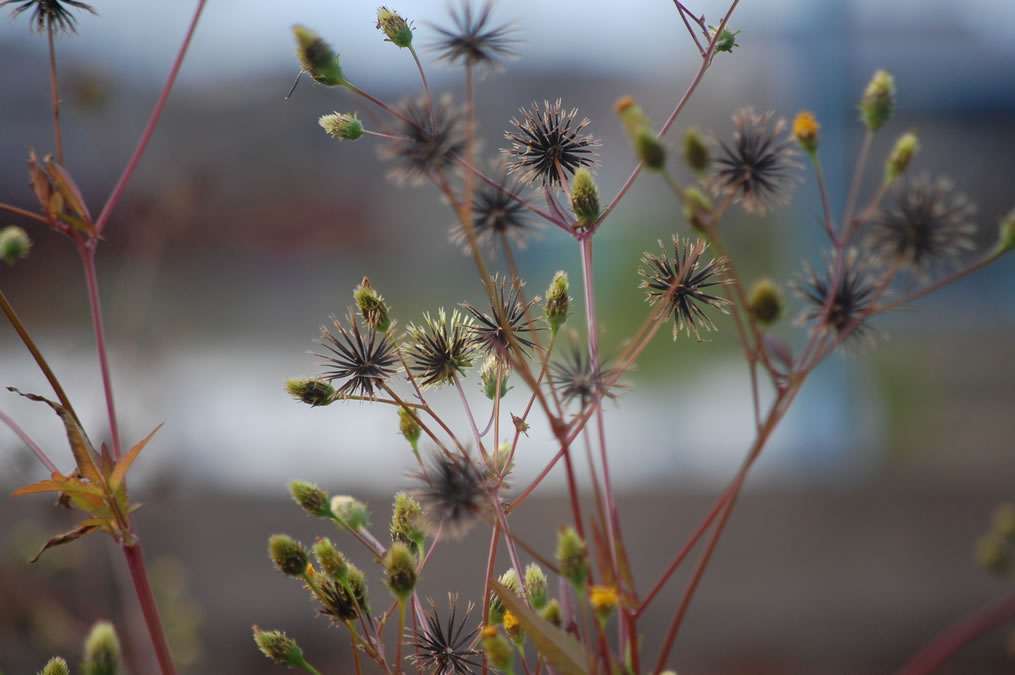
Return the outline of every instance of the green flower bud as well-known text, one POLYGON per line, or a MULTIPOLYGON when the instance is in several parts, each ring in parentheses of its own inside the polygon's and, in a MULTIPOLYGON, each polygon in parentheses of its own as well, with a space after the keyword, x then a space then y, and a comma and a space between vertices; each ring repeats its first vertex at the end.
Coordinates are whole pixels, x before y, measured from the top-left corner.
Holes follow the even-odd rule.
POLYGON ((405 543, 395 541, 390 547, 383 561, 386 574, 386 584, 391 592, 403 603, 414 590, 418 578, 416 570, 417 560, 405 543))
POLYGON ((556 333, 565 322, 568 314, 570 299, 568 295, 569 285, 567 274, 563 271, 557 271, 554 276, 547 290, 544 305, 544 314, 552 333, 556 333))
POLYGON ((870 81, 865 90, 859 106, 861 120, 871 132, 876 132, 892 115, 896 90, 892 75, 885 70, 877 70, 870 81))
POLYGON ((331 517, 332 513, 330 507, 329 498, 327 494, 317 486, 307 482, 295 480, 289 484, 290 492, 295 502, 311 515, 319 517, 331 517))
POLYGON ((416 419, 412 416, 408 410, 403 407, 399 407, 398 412, 400 430, 404 438, 408 441, 412 448, 414 453, 418 454, 418 443, 421 433, 421 429, 416 419))
MULTIPOLYGON (((503 622, 506 609, 502 602, 497 594, 491 591, 490 596, 488 620, 488 624, 495 625, 503 622)), ((518 578, 513 568, 510 568, 499 577, 498 581, 510 590, 517 596, 520 596, 521 590, 521 586, 518 578)))
POLYGON ((480 370, 480 385, 488 399, 492 401, 497 398, 498 378, 498 369, 501 373, 500 382, 500 397, 502 398, 510 388, 506 384, 511 371, 509 366, 501 361, 495 356, 490 356, 485 361, 480 370))
POLYGON ((392 324, 389 314, 389 309, 382 296, 373 289, 367 277, 364 276, 361 282, 354 291, 353 297, 357 307, 367 324, 374 327, 379 333, 386 333, 392 324))
POLYGON ((576 227, 582 229, 591 226, 600 214, 600 209, 598 189, 591 174, 587 168, 581 166, 573 177, 571 201, 572 208, 578 220, 576 227))
POLYGON ((555 626, 560 627, 562 624, 562 609, 557 599, 551 599, 540 612, 541 617, 555 626))
MULTIPOLYGON (((733 32, 724 27, 715 43, 715 53, 724 52, 731 53, 734 47, 740 46, 736 41, 736 36, 742 32, 740 30, 733 32)), ((709 31, 710 37, 714 37, 718 27, 709 26, 709 31)))
POLYGON ((54 657, 49 660, 44 668, 39 675, 70 675, 70 671, 67 662, 62 658, 58 657, 54 657))
POLYGON ((0 230, 0 258, 9 265, 13 266, 17 260, 27 258, 32 245, 30 238, 24 229, 17 226, 11 225, 0 230))
POLYGON ((694 127, 688 127, 684 133, 682 141, 682 152, 684 160, 691 169, 700 175, 707 172, 711 161, 711 155, 708 143, 703 135, 694 127))
POLYGON ((684 189, 684 214, 692 228, 699 231, 705 229, 705 224, 711 221, 711 214, 714 207, 710 198, 697 187, 692 186, 684 189))
POLYGON ((346 580, 348 575, 349 565, 343 554, 335 548, 332 542, 327 538, 320 538, 315 544, 312 549, 319 564, 324 572, 333 578, 340 581, 346 580))
POLYGON ((351 114, 345 113, 339 113, 336 111, 331 114, 327 114, 320 117, 318 123, 331 136, 340 140, 348 140, 353 141, 359 139, 363 134, 364 128, 356 113, 351 114))
POLYGON ((1001 222, 999 228, 999 235, 998 242, 995 248, 995 254, 999 255, 1015 247, 1015 208, 1013 208, 1001 222))
POLYGON ((335 390, 327 381, 315 378, 291 378, 285 382, 285 390, 297 400, 315 407, 328 405, 334 401, 335 390))
POLYGON ((252 628, 254 640, 258 648, 268 659, 277 664, 292 667, 301 667, 305 662, 300 648, 294 640, 288 637, 282 631, 263 631, 255 624, 252 628))
POLYGON ((619 99, 615 105, 615 112, 619 117, 628 135, 633 138, 640 129, 651 126, 650 121, 633 97, 629 96, 624 96, 619 99))
POLYGON ((401 48, 410 47, 413 36, 412 30, 405 19, 396 13, 382 6, 378 10, 377 17, 378 15, 377 27, 387 36, 386 40, 401 48))
POLYGON ((297 57, 304 71, 308 73, 316 82, 329 86, 348 86, 339 64, 339 56, 315 33, 302 25, 295 25, 292 30, 298 44, 297 57))
POLYGON ((556 558, 559 564, 560 574, 566 579, 577 589, 582 588, 588 575, 588 557, 585 543, 572 527, 562 528, 558 533, 558 540, 556 552, 556 558))
POLYGON ((269 556, 279 571, 289 576, 300 577, 305 573, 309 561, 306 549, 297 541, 285 534, 276 534, 269 537, 269 556))
POLYGON ((357 607, 361 608, 362 612, 369 613, 371 612, 368 600, 368 594, 365 573, 350 562, 346 584, 351 590, 357 607))
POLYGON ((489 625, 482 631, 483 641, 483 647, 490 665, 494 668, 509 674, 513 672, 513 648, 506 638, 498 632, 495 625, 489 625))
POLYGON ((426 528, 426 522, 422 507, 417 500, 405 492, 398 492, 395 496, 390 532, 393 541, 407 543, 413 553, 418 555, 419 549, 423 542, 426 528))
POLYGON ((656 171, 660 171, 665 167, 666 151, 664 146, 654 131, 650 127, 646 126, 640 129, 635 133, 634 142, 636 154, 648 169, 656 171))
POLYGON ((919 145, 917 136, 914 132, 910 131, 899 137, 885 164, 885 183, 891 182, 905 171, 912 158, 919 149, 919 145))
POLYGON ((542 610, 546 605, 548 601, 547 592, 547 578, 545 574, 538 564, 532 563, 527 566, 525 570, 525 586, 526 594, 533 609, 537 611, 542 610))
POLYGON ((121 653, 120 644, 113 625, 105 621, 101 621, 94 624, 85 641, 85 653, 82 668, 84 675, 115 675, 121 672, 121 653))
POLYGON ((350 496, 334 496, 331 501, 331 509, 334 515, 344 522, 351 530, 358 530, 364 528, 369 527, 369 519, 366 505, 362 502, 350 496))
POLYGON ((765 326, 775 323, 780 317, 785 306, 784 297, 776 283, 770 279, 764 278, 756 282, 749 292, 748 299, 749 311, 759 323, 765 326))
POLYGON ((493 469, 498 475, 502 474, 506 475, 513 469, 514 465, 513 461, 509 462, 511 455, 511 443, 501 443, 498 447, 492 458, 493 469))

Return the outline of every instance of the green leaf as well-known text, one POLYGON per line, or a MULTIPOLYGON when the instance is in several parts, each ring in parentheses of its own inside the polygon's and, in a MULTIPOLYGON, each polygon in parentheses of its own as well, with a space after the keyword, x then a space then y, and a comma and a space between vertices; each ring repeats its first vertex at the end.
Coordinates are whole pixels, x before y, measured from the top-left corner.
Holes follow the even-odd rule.
POLYGON ((562 675, 587 675, 589 668, 584 648, 574 637, 560 629, 541 617, 525 605, 524 601, 496 580, 490 580, 491 587, 508 610, 517 617, 527 637, 531 639, 548 662, 556 667, 562 675))

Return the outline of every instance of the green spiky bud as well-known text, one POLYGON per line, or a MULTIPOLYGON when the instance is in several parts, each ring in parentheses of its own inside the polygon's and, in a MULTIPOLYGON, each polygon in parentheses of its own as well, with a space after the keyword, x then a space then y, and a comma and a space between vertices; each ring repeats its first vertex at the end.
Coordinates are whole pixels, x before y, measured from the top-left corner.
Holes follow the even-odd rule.
POLYGON ((708 171, 711 161, 711 154, 709 146, 705 138, 696 127, 688 127, 683 134, 682 143, 682 155, 686 165, 701 176, 708 171))
POLYGON ((316 82, 328 86, 347 86, 348 82, 344 78, 339 62, 339 55, 335 53, 327 43, 311 30, 301 25, 294 25, 292 31, 298 44, 297 57, 304 71, 308 73, 316 82))
POLYGON ((335 389, 329 382, 316 378, 291 378, 285 382, 285 389, 294 399, 315 407, 329 405, 334 401, 335 389))
POLYGON ((574 175, 572 183, 571 198, 572 208, 578 220, 575 228, 584 229, 592 225, 600 214, 600 209, 598 189, 590 171, 584 167, 580 167, 574 175))
POLYGON ((370 610, 366 577, 363 571, 350 562, 346 582, 352 593, 356 606, 362 609, 362 611, 369 614, 370 610))
POLYGON ((67 663, 62 657, 52 657, 47 663, 39 675, 70 675, 70 671, 67 663))
POLYGON ((894 80, 891 74, 884 70, 877 70, 868 84, 865 90, 859 106, 861 120, 872 133, 880 129, 893 113, 896 90, 894 80))
POLYGON ((324 572, 336 580, 343 581, 347 579, 349 567, 348 562, 345 557, 333 544, 328 538, 320 538, 315 544, 312 549, 316 559, 324 572))
POLYGON ((501 399, 511 387, 507 386, 507 381, 511 371, 510 367, 495 356, 490 356, 485 360, 483 365, 480 370, 480 386, 483 390, 486 397, 491 401, 498 397, 498 371, 500 374, 499 392, 501 399))
POLYGON ((390 532, 393 541, 407 543, 413 553, 418 555, 419 549, 425 538, 426 522, 422 507, 417 500, 405 492, 399 492, 395 494, 390 532))
POLYGON ((328 495, 317 486, 304 481, 294 480, 289 485, 291 495, 296 503, 311 515, 318 517, 332 517, 328 495))
POLYGON ((405 439, 410 443, 414 453, 418 454, 418 443, 421 433, 421 428, 418 422, 407 409, 400 406, 398 410, 400 431, 405 439))
POLYGON ((651 128, 646 126, 638 130, 634 137, 634 144, 636 153, 638 157, 644 164, 646 168, 655 171, 660 171, 664 169, 666 158, 666 149, 657 135, 651 128))
POLYGON ((399 601, 404 602, 414 590, 418 578, 416 570, 417 561, 416 557, 405 543, 398 541, 392 543, 383 561, 386 574, 386 585, 399 601))
POLYGON ((298 542, 286 534, 274 534, 269 539, 269 555, 278 570, 289 576, 300 577, 305 573, 309 561, 306 549, 298 542))
POLYGON ((82 667, 84 675, 115 675, 121 672, 121 650, 119 640, 112 624, 105 621, 99 621, 93 625, 85 641, 85 652, 82 667))
MULTIPOLYGON (((723 52, 730 53, 735 47, 740 46, 736 41, 736 36, 742 32, 738 30, 734 32, 724 27, 715 41, 715 53, 723 52)), ((710 38, 714 38, 716 33, 717 27, 713 26, 708 26, 709 30, 710 38)))
POLYGON ((412 30, 407 21, 398 14, 382 6, 378 10, 377 16, 378 18, 376 27, 380 30, 387 36, 385 41, 389 41, 401 48, 406 48, 410 46, 412 42, 413 34, 412 30))
POLYGON ((562 609, 558 599, 551 599, 540 612, 541 617, 555 626, 560 627, 562 624, 562 609))
POLYGON ((300 648, 296 642, 281 631, 264 631, 254 624, 252 628, 254 640, 259 650, 270 660, 275 664, 293 667, 301 667, 305 662, 300 648))
POLYGON ((538 564, 532 563, 525 568, 525 586, 526 594, 533 609, 538 611, 544 608, 548 602, 547 591, 547 578, 545 574, 538 564))
POLYGON ((331 501, 331 509, 333 514, 352 530, 358 530, 364 528, 369 527, 369 515, 365 504, 350 496, 342 495, 333 497, 331 501))
POLYGON ((492 469, 499 475, 508 475, 514 466, 514 462, 511 459, 511 443, 501 443, 492 457, 492 469))
POLYGON ((510 643, 497 629, 495 625, 488 625, 482 632, 484 652, 491 666, 496 669, 508 674, 513 673, 513 649, 510 643))
POLYGON ((684 214, 692 228, 700 231, 705 229, 707 223, 711 222, 711 215, 714 208, 712 201, 704 192, 695 186, 684 188, 684 204, 683 208, 684 214))
POLYGON ((336 112, 323 115, 319 118, 318 123, 329 135, 342 141, 346 140, 355 141, 362 137, 364 128, 356 113, 349 114, 336 112))
POLYGON ((1015 207, 1001 221, 999 227, 999 235, 997 244, 995 248, 994 254, 999 255, 1015 247, 1015 207))
POLYGON ((748 297, 748 307, 751 314, 760 324, 767 326, 776 322, 781 316, 785 306, 784 296, 776 283, 772 279, 764 278, 757 281, 750 290, 748 297))
POLYGON ((554 276, 547 290, 544 305, 544 314, 552 333, 555 334, 566 321, 570 304, 568 275, 563 271, 557 271, 554 276))
POLYGON ((10 225, 0 230, 0 258, 9 265, 13 266, 17 260, 26 258, 32 246, 32 243, 26 231, 22 228, 14 225, 10 225))
POLYGON ((357 307, 367 324, 374 327, 379 333, 386 333, 391 326, 391 320, 389 314, 389 309, 383 298, 370 284, 368 278, 364 276, 361 282, 354 291, 353 297, 357 307))
POLYGON ((899 137, 887 159, 885 165, 885 183, 890 183, 905 171, 913 157, 919 149, 919 144, 917 136, 915 132, 909 131, 899 137))
MULTIPOLYGON (((488 620, 488 624, 495 625, 503 622, 506 609, 502 602, 497 594, 491 591, 490 596, 488 620)), ((514 569, 510 568, 499 577, 498 581, 512 592, 515 596, 520 596, 521 590, 521 585, 514 569)))
POLYGON ((566 579, 577 589, 582 588, 588 575, 588 561, 586 544, 573 528, 569 527, 561 529, 558 533, 558 539, 556 553, 556 558, 559 564, 560 574, 566 579))

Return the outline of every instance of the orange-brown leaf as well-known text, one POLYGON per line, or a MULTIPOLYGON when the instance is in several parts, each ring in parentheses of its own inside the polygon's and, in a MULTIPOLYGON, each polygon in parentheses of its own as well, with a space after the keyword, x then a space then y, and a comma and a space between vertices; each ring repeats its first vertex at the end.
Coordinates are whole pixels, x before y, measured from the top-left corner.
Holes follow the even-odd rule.
POLYGON ((161 428, 162 424, 160 424, 146 437, 134 446, 125 454, 119 459, 110 475, 108 480, 110 488, 113 492, 118 491, 120 485, 123 481, 127 471, 135 459, 157 431, 161 428))
POLYGON ((41 207, 48 212, 51 196, 53 192, 50 180, 48 175, 39 164, 37 156, 34 150, 30 148, 28 164, 30 177, 30 185, 39 202, 41 207))
POLYGON ((532 610, 510 590, 495 580, 491 580, 490 585, 505 606, 519 621, 527 637, 531 639, 547 662, 556 667, 560 675, 585 675, 589 672, 588 661, 584 648, 573 636, 558 628, 532 610))
POLYGON ((95 464, 95 452, 85 433, 73 415, 63 406, 44 397, 29 393, 24 393, 13 387, 8 387, 9 390, 31 400, 46 403, 56 412, 63 422, 74 458, 81 476, 100 487, 105 487, 105 480, 95 464))
POLYGON ((18 489, 10 496, 15 497, 30 494, 37 494, 49 492, 73 492, 94 495, 101 498, 104 494, 101 489, 75 478, 65 476, 55 471, 50 478, 18 489))
POLYGON ((54 536, 49 539, 29 562, 34 564, 47 549, 72 542, 100 528, 101 524, 97 519, 89 519, 79 524, 69 531, 54 536))
POLYGON ((65 203, 84 221, 83 229, 90 234, 94 229, 89 211, 81 193, 71 176, 61 165, 54 161, 52 155, 47 155, 42 159, 52 181, 52 185, 58 193, 62 195, 65 203))

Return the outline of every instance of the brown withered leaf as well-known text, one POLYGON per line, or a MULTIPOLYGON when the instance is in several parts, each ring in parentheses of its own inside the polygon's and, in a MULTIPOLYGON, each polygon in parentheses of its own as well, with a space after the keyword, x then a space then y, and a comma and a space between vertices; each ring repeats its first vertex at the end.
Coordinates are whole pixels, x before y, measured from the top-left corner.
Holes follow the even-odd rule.
POLYGON ((50 548, 69 543, 89 534, 100 527, 96 519, 89 519, 79 524, 69 531, 51 537, 33 557, 29 561, 29 563, 34 563, 38 561, 43 553, 50 548))
POLYGON ((78 217, 74 218, 65 218, 77 228, 89 234, 95 232, 90 213, 79 189, 70 174, 61 165, 54 161, 53 156, 47 154, 42 160, 48 172, 52 185, 56 192, 62 196, 64 204, 78 217))

